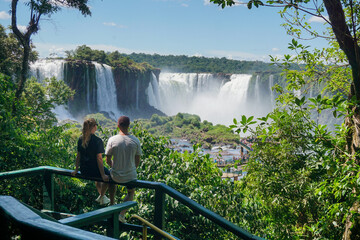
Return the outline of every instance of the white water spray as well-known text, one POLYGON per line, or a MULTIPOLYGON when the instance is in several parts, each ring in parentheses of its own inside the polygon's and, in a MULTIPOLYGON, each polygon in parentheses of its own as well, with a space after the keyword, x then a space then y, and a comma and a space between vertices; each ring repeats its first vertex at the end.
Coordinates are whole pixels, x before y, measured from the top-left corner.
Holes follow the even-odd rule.
POLYGON ((151 104, 166 114, 172 116, 179 112, 195 114, 200 116, 202 120, 207 120, 216 124, 218 123, 227 125, 231 124, 234 117, 237 118, 244 114, 248 114, 247 110, 247 92, 250 81, 251 75, 245 74, 233 74, 228 82, 224 83, 222 79, 218 79, 211 74, 179 73, 161 73, 159 81, 159 105, 154 100, 151 104))
POLYGON ((95 66, 96 70, 97 95, 97 100, 98 110, 101 111, 107 112, 112 118, 116 119, 120 114, 117 104, 117 100, 116 87, 114 81, 112 70, 110 66, 93 62, 95 66))
POLYGON ((269 83, 270 99, 272 108, 274 109, 275 105, 275 98, 274 93, 272 88, 274 84, 273 83, 274 78, 273 75, 270 75, 269 78, 269 83))
POLYGON ((151 76, 150 83, 148 88, 147 91, 148 96, 149 104, 153 106, 158 106, 160 105, 159 92, 159 87, 157 79, 155 74, 152 71, 151 76))
MULTIPOLYGON (((46 78, 50 78, 54 77, 58 80, 64 80, 64 67, 65 61, 63 60, 52 60, 42 59, 30 64, 30 75, 36 78, 38 82, 42 83, 46 78)), ((57 105, 53 110, 58 120, 64 120, 68 119, 75 120, 75 119, 69 111, 65 105, 57 105)))

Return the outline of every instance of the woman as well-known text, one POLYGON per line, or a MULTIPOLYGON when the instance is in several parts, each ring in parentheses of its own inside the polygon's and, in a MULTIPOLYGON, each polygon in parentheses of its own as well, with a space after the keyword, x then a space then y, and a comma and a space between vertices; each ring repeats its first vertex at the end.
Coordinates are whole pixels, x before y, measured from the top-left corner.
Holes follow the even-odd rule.
POLYGON ((71 174, 74 176, 78 173, 79 167, 82 175, 89 177, 95 177, 102 178, 104 182, 96 182, 95 183, 99 196, 95 201, 99 202, 102 205, 107 205, 110 201, 105 195, 108 188, 109 184, 105 182, 109 181, 109 176, 110 172, 107 168, 103 166, 103 162, 102 155, 105 152, 103 142, 99 137, 95 136, 95 133, 97 129, 97 124, 95 119, 91 118, 84 121, 83 125, 82 134, 78 141, 77 147, 76 168, 71 174))

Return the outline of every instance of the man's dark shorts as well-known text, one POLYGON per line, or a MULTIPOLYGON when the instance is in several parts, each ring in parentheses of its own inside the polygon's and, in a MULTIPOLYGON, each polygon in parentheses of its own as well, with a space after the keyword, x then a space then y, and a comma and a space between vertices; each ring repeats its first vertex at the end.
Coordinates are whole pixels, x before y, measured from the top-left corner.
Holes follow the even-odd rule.
MULTIPOLYGON (((135 189, 135 186, 127 186, 126 184, 137 181, 135 180, 131 181, 125 183, 123 183, 121 184, 125 184, 128 191, 129 190, 135 189)), ((117 182, 115 181, 111 178, 110 172, 109 174, 109 180, 112 181, 117 182)))

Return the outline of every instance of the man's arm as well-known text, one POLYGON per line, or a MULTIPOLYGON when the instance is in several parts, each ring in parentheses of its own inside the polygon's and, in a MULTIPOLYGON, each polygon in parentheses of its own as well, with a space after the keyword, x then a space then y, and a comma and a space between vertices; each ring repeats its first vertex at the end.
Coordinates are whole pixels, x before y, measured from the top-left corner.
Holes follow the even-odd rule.
POLYGON ((98 153, 100 154, 97 154, 97 162, 100 173, 103 180, 104 181, 109 181, 109 178, 106 174, 105 176, 104 169, 102 155, 102 153, 98 153))
POLYGON ((106 161, 108 165, 112 168, 113 166, 112 155, 106 155, 106 161))
POLYGON ((136 168, 139 166, 140 162, 140 155, 135 155, 135 164, 136 168))

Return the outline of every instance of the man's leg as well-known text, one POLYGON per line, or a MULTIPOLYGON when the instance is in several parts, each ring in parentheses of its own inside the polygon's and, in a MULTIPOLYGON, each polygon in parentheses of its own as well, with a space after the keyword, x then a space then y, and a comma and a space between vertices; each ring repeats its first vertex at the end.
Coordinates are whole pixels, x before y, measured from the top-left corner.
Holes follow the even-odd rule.
POLYGON ((113 205, 115 204, 115 195, 117 187, 117 185, 115 184, 108 184, 109 194, 110 200, 110 204, 113 205))
MULTIPOLYGON (((135 189, 136 188, 131 188, 133 189, 127 189, 127 194, 123 201, 124 202, 128 201, 132 201, 134 199, 135 189)), ((126 208, 125 210, 121 211, 121 213, 119 213, 123 216, 124 216, 127 210, 126 208)))

